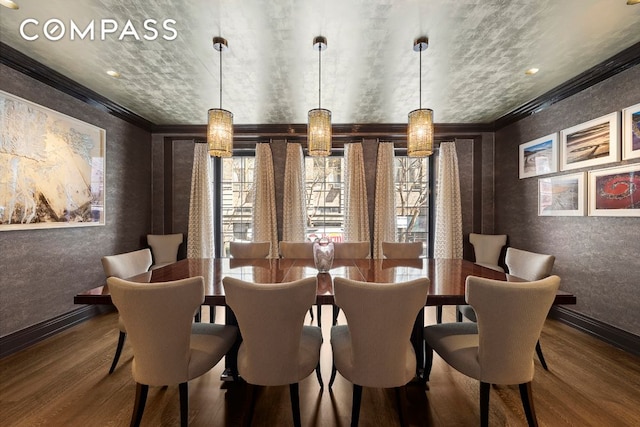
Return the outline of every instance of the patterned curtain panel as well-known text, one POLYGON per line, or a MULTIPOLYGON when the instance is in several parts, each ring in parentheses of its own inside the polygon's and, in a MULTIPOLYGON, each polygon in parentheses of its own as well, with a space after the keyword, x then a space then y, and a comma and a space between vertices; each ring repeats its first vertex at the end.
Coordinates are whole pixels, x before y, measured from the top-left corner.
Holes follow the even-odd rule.
POLYGON ((305 192, 304 175, 304 158, 301 144, 297 143, 287 143, 284 184, 283 223, 283 241, 305 241, 306 219, 305 192))
POLYGON ((396 242, 396 237, 395 193, 394 170, 394 151, 393 143, 380 143, 378 147, 376 178, 374 216, 374 235, 373 258, 378 259, 383 258, 382 247, 382 241, 396 242))
POLYGON ((461 259, 463 255, 463 242, 459 176, 457 156, 454 142, 444 142, 440 144, 439 157, 439 167, 437 179, 434 248, 434 258, 440 258, 461 259))
POLYGON ((367 197, 364 167, 362 143, 352 143, 350 144, 345 144, 345 204, 344 235, 345 241, 370 241, 368 214, 367 197))
POLYGON ((253 216, 253 241, 271 241, 271 252, 268 258, 278 258, 277 226, 273 162, 270 144, 266 143, 256 144, 254 179, 254 189, 255 193, 254 197, 253 216))
POLYGON ((214 258, 213 207, 212 177, 211 164, 208 149, 208 145, 203 143, 196 143, 194 147, 194 157, 192 173, 187 244, 187 258, 214 258))

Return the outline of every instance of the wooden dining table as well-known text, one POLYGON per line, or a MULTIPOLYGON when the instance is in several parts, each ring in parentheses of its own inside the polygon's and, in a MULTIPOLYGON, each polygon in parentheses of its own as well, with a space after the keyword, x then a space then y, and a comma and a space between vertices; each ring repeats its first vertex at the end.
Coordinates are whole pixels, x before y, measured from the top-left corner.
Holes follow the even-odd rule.
MULTIPOLYGON (((204 305, 217 306, 226 306, 222 278, 227 276, 258 283, 281 283, 308 277, 317 276, 317 292, 316 303, 330 305, 334 303, 333 288, 333 278, 338 277, 390 285, 397 282, 406 281, 421 277, 429 277, 430 286, 425 306, 456 305, 465 304, 465 284, 467 276, 475 276, 506 281, 524 281, 517 277, 481 266, 467 260, 455 259, 348 259, 334 260, 331 270, 327 273, 319 273, 311 259, 274 259, 192 258, 181 260, 175 263, 128 278, 126 280, 143 283, 153 283, 171 281, 197 276, 203 276, 205 285, 205 296, 204 305)), ((113 305, 108 285, 103 285, 77 294, 74 298, 74 304, 113 305)), ((422 309, 417 316, 412 335, 412 339, 418 362, 417 377, 422 378, 422 361, 424 357, 422 335, 424 324, 424 313, 422 309)), ((559 290, 553 304, 577 304, 575 295, 559 290)), ((226 358, 225 380, 231 378, 230 367, 235 366, 235 353, 226 358)), ((235 317, 227 306, 225 322, 235 324, 235 317)))

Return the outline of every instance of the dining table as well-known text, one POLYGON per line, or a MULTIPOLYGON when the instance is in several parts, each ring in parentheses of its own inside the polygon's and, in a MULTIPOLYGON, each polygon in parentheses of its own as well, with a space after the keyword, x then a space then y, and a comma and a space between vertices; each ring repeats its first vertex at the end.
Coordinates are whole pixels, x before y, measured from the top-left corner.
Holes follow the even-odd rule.
MULTIPOLYGON (((425 277, 430 279, 429 290, 424 306, 465 305, 465 283, 468 275, 504 281, 523 281, 523 279, 479 265, 465 259, 435 259, 431 258, 409 259, 335 259, 329 273, 319 273, 312 259, 283 258, 279 259, 189 258, 125 279, 133 282, 152 283, 172 281, 197 276, 204 277, 205 293, 203 305, 226 307, 225 323, 235 324, 235 315, 225 304, 225 297, 222 279, 227 276, 257 283, 277 283, 288 282, 308 277, 317 277, 317 288, 316 305, 334 305, 333 278, 342 277, 355 280, 379 283, 383 286, 390 286, 394 283, 425 277)), ((107 283, 74 295, 74 304, 113 305, 107 283)), ((412 340, 418 362, 416 376, 421 379, 424 354, 422 335, 424 324, 424 308, 417 315, 412 334, 412 340)), ((553 304, 576 304, 576 296, 570 293, 558 290, 553 304)), ((235 365, 235 353, 227 356, 224 379, 231 379, 230 369, 235 365)))

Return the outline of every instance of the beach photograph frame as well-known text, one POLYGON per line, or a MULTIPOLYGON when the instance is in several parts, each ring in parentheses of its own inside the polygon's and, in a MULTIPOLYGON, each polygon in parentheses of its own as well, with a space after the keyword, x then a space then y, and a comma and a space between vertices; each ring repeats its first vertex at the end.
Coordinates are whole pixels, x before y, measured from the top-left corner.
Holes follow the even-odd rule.
POLYGON ((620 161, 620 112, 614 112, 565 129, 560 132, 560 170, 564 171, 606 164, 620 161))

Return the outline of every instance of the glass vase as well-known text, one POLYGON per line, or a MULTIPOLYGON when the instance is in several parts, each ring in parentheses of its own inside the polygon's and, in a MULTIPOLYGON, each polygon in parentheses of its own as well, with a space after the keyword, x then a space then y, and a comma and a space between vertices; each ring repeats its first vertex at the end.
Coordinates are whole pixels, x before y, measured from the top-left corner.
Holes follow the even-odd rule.
POLYGON ((334 243, 325 238, 320 239, 315 239, 313 246, 313 252, 315 265, 320 273, 326 273, 331 269, 334 258, 334 243))

